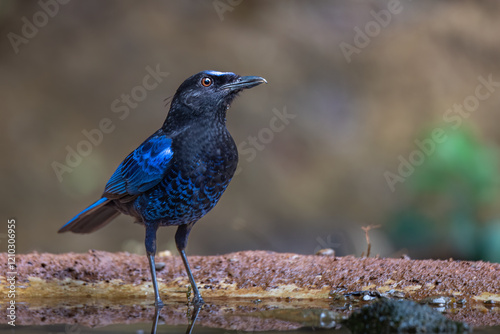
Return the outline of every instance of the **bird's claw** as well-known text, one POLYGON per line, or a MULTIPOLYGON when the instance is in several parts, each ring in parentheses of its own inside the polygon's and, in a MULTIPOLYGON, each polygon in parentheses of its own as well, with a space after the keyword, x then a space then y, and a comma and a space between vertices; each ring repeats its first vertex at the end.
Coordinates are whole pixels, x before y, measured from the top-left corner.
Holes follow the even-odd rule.
POLYGON ((155 308, 160 308, 164 307, 164 302, 163 304, 162 300, 159 299, 155 301, 155 308))
POLYGON ((202 295, 195 295, 192 301, 192 304, 195 306, 199 306, 197 307, 204 305, 205 303, 202 297, 200 296, 202 295))

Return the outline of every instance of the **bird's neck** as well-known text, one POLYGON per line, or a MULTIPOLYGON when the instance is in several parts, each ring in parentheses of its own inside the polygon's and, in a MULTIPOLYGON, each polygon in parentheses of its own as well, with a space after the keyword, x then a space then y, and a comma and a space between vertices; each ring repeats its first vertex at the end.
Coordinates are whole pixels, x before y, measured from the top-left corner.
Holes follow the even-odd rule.
POLYGON ((173 130, 186 127, 197 126, 210 128, 217 127, 226 127, 226 109, 216 110, 217 111, 211 110, 206 111, 204 110, 195 110, 185 105, 172 104, 172 105, 165 121, 162 127, 165 130, 173 130))

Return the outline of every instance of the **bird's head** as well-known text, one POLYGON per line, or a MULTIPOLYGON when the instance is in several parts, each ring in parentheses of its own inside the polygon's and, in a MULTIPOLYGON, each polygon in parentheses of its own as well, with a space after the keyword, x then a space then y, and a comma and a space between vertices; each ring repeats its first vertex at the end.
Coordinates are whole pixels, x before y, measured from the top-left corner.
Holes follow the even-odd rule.
POLYGON ((268 83, 264 78, 255 76, 240 76, 230 72, 202 71, 190 77, 183 82, 177 90, 172 100, 171 108, 169 113, 169 117, 178 117, 182 115, 170 115, 179 112, 183 113, 182 117, 197 116, 221 116, 225 118, 225 113, 238 93, 245 89, 251 88, 263 83, 268 83))

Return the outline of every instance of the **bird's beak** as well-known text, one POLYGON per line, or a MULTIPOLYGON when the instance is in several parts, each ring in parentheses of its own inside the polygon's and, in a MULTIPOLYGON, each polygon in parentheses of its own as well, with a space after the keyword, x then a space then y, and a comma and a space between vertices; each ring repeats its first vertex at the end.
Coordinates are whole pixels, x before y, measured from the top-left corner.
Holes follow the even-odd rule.
POLYGON ((256 76, 245 76, 241 77, 235 81, 221 86, 221 88, 226 89, 233 91, 237 90, 248 89, 267 82, 264 78, 256 76))

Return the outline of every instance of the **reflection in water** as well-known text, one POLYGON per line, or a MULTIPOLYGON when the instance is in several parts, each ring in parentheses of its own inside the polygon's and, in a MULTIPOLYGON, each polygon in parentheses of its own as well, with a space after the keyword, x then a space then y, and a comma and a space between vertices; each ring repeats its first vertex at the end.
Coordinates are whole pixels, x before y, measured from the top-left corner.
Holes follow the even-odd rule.
MULTIPOLYGON (((15 334, 38 333, 103 333, 103 327, 106 333, 144 333, 144 326, 151 329, 151 333, 160 333, 166 330, 177 333, 191 333, 195 323, 215 333, 224 333, 228 331, 244 331, 268 333, 283 333, 298 330, 305 332, 322 328, 341 333, 343 329, 338 330, 345 317, 351 313, 351 309, 356 309, 369 303, 356 299, 362 295, 351 298, 334 298, 326 300, 291 300, 219 299, 213 300, 201 307, 186 307, 186 300, 168 301, 162 309, 156 309, 150 301, 133 299, 110 300, 98 299, 75 299, 71 300, 41 299, 18 304, 15 334), (162 325, 158 331, 158 323, 162 325)), ((500 314, 500 308, 494 306, 487 308, 480 308, 481 304, 470 301, 459 308, 447 309, 446 315, 450 318, 469 316, 475 318, 477 324, 499 325, 495 321, 500 314)), ((0 318, 0 333, 11 328, 7 326, 4 317, 4 323, 0 318)), ((473 333, 487 333, 475 329, 473 333)))
MULTIPOLYGON (((191 334, 193 328, 200 311, 202 309, 203 305, 201 305, 195 304, 193 308, 193 313, 192 313, 190 321, 188 322, 188 326, 186 330, 186 334, 191 334)), ((156 334, 157 332, 157 327, 160 313, 163 308, 163 306, 159 306, 161 307, 155 307, 155 313, 151 330, 151 334, 156 334)))
POLYGON ((191 320, 186 330, 186 334, 190 334, 192 330, 197 319, 199 313, 203 306, 204 305, 201 305, 195 304, 191 318, 191 320))
POLYGON ((153 321, 151 332, 151 334, 156 334, 157 330, 157 326, 160 313, 161 313, 161 308, 162 310, 163 306, 159 307, 156 307, 155 310, 155 315, 153 321))

